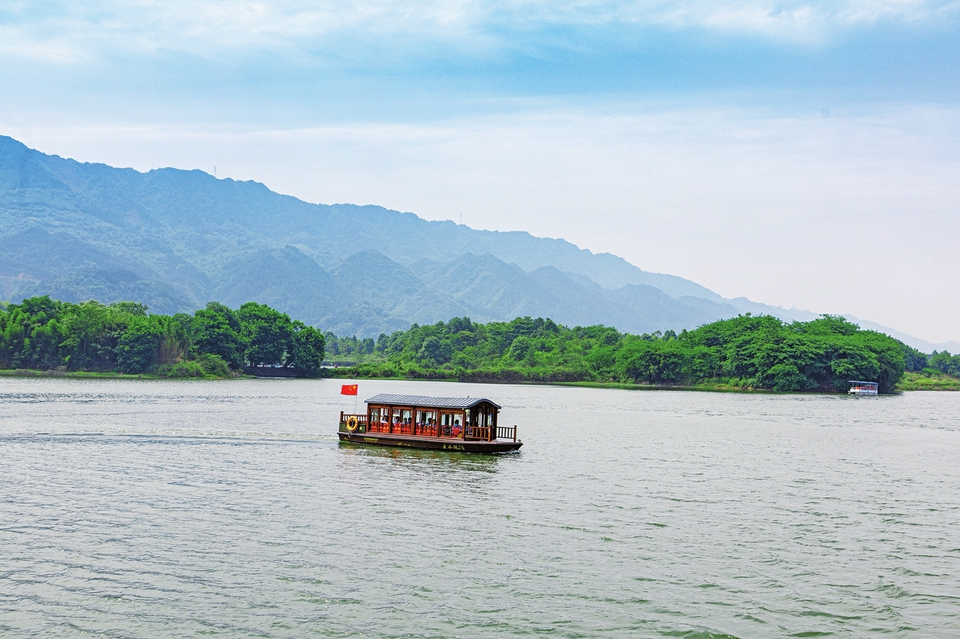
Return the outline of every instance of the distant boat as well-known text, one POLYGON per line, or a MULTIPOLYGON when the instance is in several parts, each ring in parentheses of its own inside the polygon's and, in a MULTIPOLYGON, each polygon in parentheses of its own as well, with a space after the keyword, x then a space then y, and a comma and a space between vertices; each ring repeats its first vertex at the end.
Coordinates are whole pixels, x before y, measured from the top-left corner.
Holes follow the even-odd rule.
POLYGON ((362 444, 468 452, 491 453, 519 450, 523 443, 517 439, 517 426, 499 426, 498 421, 500 406, 486 398, 435 397, 389 394, 379 394, 365 401, 367 408, 366 414, 348 414, 341 411, 338 435, 341 441, 362 444))
POLYGON ((851 380, 848 382, 851 386, 847 393, 854 395, 861 395, 874 396, 878 395, 878 382, 861 381, 851 380))

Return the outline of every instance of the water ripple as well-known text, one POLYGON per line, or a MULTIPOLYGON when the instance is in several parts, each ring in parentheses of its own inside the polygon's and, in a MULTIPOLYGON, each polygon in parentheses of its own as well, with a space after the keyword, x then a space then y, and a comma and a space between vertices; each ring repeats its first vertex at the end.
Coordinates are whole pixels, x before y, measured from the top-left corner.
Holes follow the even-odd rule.
POLYGON ((2 378, 0 390, 0 636, 72 637, 87 634, 122 637, 223 635, 233 637, 479 637, 496 636, 737 638, 838 636, 960 637, 960 394, 908 394, 861 402, 842 397, 621 391, 552 387, 363 382, 361 392, 486 395, 499 400, 509 423, 518 423, 525 446, 519 454, 492 457, 341 446, 333 431, 338 412, 354 405, 338 395, 339 381, 178 382, 2 378))

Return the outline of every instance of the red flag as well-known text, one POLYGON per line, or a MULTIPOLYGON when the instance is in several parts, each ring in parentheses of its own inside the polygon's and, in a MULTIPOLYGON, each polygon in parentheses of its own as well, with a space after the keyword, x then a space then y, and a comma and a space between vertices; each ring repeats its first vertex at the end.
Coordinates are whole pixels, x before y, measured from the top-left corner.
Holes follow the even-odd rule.
POLYGON ((351 385, 342 385, 341 390, 341 395, 354 395, 354 396, 358 394, 358 386, 356 383, 351 385))

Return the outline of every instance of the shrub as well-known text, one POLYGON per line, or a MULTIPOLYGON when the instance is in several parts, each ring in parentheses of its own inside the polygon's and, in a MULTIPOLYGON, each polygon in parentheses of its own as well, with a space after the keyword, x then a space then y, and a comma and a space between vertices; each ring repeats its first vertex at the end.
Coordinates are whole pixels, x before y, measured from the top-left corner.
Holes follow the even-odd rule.
POLYGON ((211 376, 225 378, 230 377, 231 373, 226 361, 219 355, 211 353, 204 353, 198 358, 198 362, 202 370, 206 375, 211 376))
POLYGON ((157 374, 162 377, 179 378, 205 378, 207 375, 202 365, 196 361, 182 361, 171 364, 167 364, 161 365, 158 369, 157 374))

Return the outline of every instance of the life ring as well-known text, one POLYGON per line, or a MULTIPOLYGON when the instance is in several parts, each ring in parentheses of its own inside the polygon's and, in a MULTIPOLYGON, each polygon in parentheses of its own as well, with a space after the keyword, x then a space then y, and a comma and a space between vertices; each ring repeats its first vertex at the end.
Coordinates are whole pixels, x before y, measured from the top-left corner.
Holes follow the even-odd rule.
POLYGON ((359 422, 356 416, 350 416, 346 422, 346 427, 348 431, 353 432, 357 430, 359 422))

